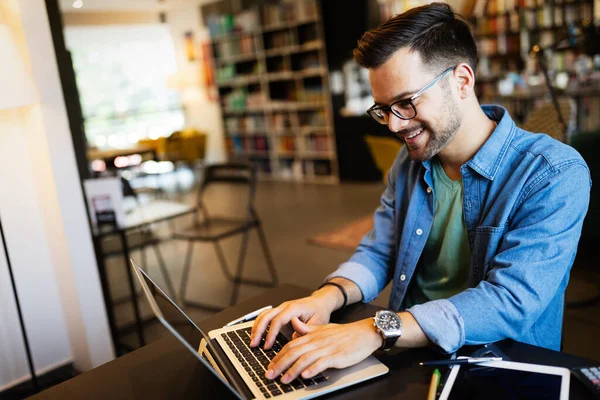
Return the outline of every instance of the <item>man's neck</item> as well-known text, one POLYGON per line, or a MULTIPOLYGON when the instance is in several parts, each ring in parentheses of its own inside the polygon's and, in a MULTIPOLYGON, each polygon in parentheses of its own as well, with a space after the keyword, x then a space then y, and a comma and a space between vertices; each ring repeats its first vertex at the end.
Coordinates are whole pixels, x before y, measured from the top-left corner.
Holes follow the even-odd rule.
POLYGON ((497 126, 496 123, 488 118, 479 105, 469 113, 465 113, 462 123, 451 142, 438 154, 441 164, 448 177, 453 180, 461 179, 460 167, 472 159, 477 152, 487 140, 497 126))

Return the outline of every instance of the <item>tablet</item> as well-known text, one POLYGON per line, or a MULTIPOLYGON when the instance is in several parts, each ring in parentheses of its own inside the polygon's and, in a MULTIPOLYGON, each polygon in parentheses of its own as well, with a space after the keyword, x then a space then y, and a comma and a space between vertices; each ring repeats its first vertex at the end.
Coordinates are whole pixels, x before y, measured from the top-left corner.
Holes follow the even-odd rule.
POLYGON ((438 400, 454 400, 477 399, 494 400, 498 399, 507 400, 536 400, 540 399, 549 400, 569 400, 570 371, 565 368, 505 361, 493 361, 484 363, 456 365, 452 366, 449 375, 438 400))

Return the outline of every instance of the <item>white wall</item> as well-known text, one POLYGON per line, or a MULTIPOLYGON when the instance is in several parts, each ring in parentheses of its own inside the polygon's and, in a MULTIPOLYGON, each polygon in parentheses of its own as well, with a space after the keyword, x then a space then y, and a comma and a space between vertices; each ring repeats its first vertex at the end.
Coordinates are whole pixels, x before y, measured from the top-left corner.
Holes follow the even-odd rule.
MULTIPOLYGON (((8 25, 26 62, 30 65, 33 79, 39 91, 39 104, 14 111, 0 111, 0 212, 37 373, 43 372, 69 362, 74 362, 78 369, 87 370, 114 358, 92 243, 84 205, 45 7, 41 0, 0 0, 0 21, 8 25)), ((11 386, 29 377, 4 259, 0 254, 0 389, 11 386)))

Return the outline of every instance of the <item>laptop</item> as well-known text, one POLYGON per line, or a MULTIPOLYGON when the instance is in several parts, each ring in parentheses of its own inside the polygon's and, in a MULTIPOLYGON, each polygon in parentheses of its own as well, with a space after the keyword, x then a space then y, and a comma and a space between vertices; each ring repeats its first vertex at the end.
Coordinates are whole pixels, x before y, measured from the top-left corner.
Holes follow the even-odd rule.
POLYGON ((277 353, 289 340, 293 332, 289 325, 278 334, 276 343, 271 350, 264 350, 261 345, 254 349, 249 346, 251 329, 253 321, 209 331, 207 336, 182 310, 150 277, 135 261, 131 260, 132 267, 150 304, 152 311, 164 327, 173 335, 224 385, 239 399, 279 399, 283 400, 296 399, 310 399, 386 374, 389 370, 385 365, 372 356, 353 366, 340 370, 330 369, 310 379, 297 379, 289 384, 282 384, 279 379, 269 380, 264 377, 266 367, 277 353))

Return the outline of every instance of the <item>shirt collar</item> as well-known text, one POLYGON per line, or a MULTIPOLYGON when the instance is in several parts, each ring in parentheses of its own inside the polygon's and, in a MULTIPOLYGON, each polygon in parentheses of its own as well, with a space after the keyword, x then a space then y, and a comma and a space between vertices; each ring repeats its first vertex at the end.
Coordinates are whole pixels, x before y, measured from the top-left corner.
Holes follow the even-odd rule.
POLYGON ((465 164, 487 179, 493 180, 499 169, 515 133, 515 124, 505 108, 497 105, 483 105, 481 107, 485 114, 491 119, 497 122, 497 127, 471 160, 465 164))
MULTIPOLYGON (((498 123, 494 131, 472 159, 465 164, 489 180, 493 180, 497 173, 503 158, 506 153, 514 135, 514 131, 515 124, 507 111, 504 107, 496 105, 482 105, 481 107, 485 114, 491 119, 498 123)), ((431 160, 424 160, 422 163, 427 172, 431 171, 431 160)))

